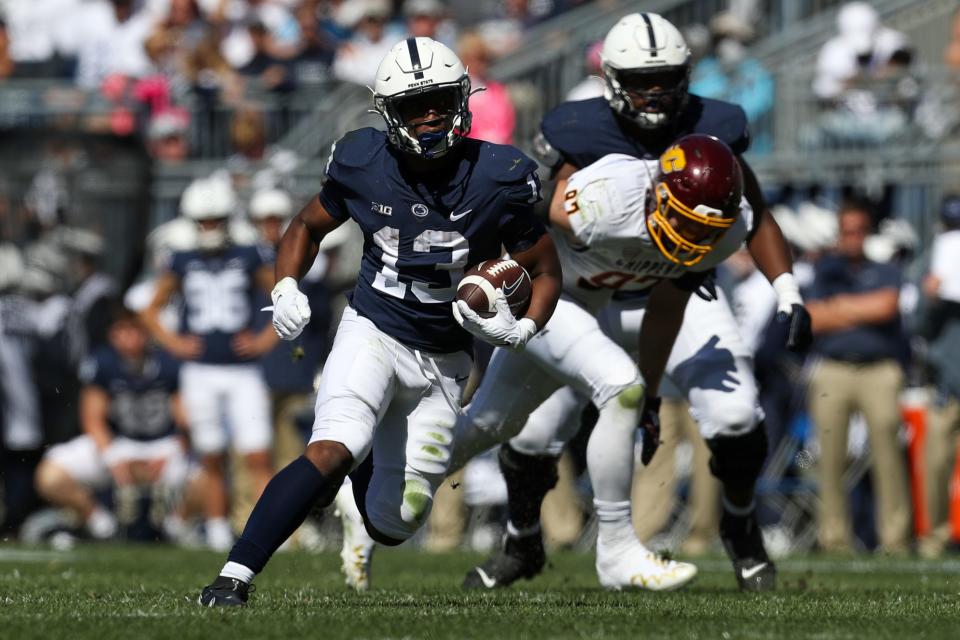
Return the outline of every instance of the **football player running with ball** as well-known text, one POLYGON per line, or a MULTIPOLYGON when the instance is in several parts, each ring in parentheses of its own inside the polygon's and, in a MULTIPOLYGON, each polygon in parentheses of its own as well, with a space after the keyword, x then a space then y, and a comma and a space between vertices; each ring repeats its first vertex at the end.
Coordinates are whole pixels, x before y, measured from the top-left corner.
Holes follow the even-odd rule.
MULTIPOLYGON (((639 218, 622 220, 624 225, 638 224, 654 262, 624 255, 606 270, 583 274, 572 286, 584 295, 591 290, 617 291, 601 319, 605 332, 634 354, 639 333, 676 330, 674 326, 650 327, 642 318, 651 312, 656 297, 651 287, 657 280, 719 264, 715 242, 744 241, 761 272, 771 281, 778 295, 778 321, 788 348, 803 352, 811 342, 810 321, 791 272, 792 264, 784 238, 768 210, 753 173, 741 156, 750 145, 745 115, 739 106, 687 93, 691 54, 679 31, 658 14, 642 13, 625 16, 606 35, 601 54, 606 97, 561 104, 544 117, 536 146, 541 159, 551 167, 558 182, 551 202, 551 219, 561 230, 572 226, 575 240, 596 227, 590 216, 623 216, 632 201, 611 199, 624 196, 627 187, 638 197, 637 187, 617 176, 629 157, 648 160, 661 156, 661 170, 674 166, 681 174, 663 173, 667 194, 658 186, 649 193, 654 208, 642 225, 639 218), (708 222, 696 209, 698 201, 688 201, 671 184, 671 176, 682 175, 698 164, 688 152, 686 168, 668 154, 679 137, 689 134, 708 134, 725 143, 737 157, 748 211, 749 232, 740 237, 730 229, 723 238, 707 232, 708 222), (686 238, 690 225, 707 226, 686 238), (555 212, 571 212, 569 222, 555 212), (656 203, 670 203, 668 212, 656 203)), ((766 554, 755 515, 754 486, 768 450, 749 352, 741 342, 726 298, 710 284, 674 311, 681 326, 675 349, 666 362, 666 373, 686 397, 712 455, 711 470, 723 486, 723 513, 719 532, 742 590, 766 590, 775 587, 775 567, 766 554)), ((589 397, 568 388, 558 392, 532 414, 523 432, 500 450, 501 467, 508 483, 510 528, 504 548, 468 576, 466 585, 483 586, 478 574, 492 576, 499 587, 540 572, 545 562, 539 526, 540 503, 552 485, 561 444, 579 424, 579 414, 589 397)), ((647 441, 644 458, 659 439, 657 379, 648 378, 642 427, 647 441)), ((614 499, 628 511, 618 516, 629 521, 630 481, 625 474, 614 499)), ((573 244, 562 256, 571 260, 589 260, 591 253, 573 244)), ((639 355, 642 371, 657 367, 642 346, 639 355)), ((606 515, 598 508, 602 528, 606 515)), ((644 203, 633 202, 636 214, 644 203)))
POLYGON ((503 245, 532 277, 532 297, 526 316, 518 320, 508 312, 467 324, 472 331, 495 344, 520 349, 548 322, 559 297, 561 282, 559 262, 551 239, 533 215, 532 205, 540 199, 535 163, 514 148, 469 139, 471 83, 461 62, 445 45, 420 36, 400 42, 385 56, 376 75, 374 103, 387 125, 386 133, 367 128, 349 133, 335 145, 321 192, 300 212, 283 237, 277 255, 273 324, 282 339, 293 340, 310 320, 309 304, 296 283, 314 260, 323 237, 351 217, 366 237, 358 281, 341 322, 318 389, 313 434, 304 454, 271 479, 218 578, 199 595, 203 606, 244 605, 252 579, 315 505, 329 505, 349 472, 353 471, 353 491, 369 535, 381 544, 396 545, 409 538, 428 519, 434 492, 447 472, 461 392, 469 373, 472 336, 454 320, 452 305, 458 283, 466 267, 500 256, 503 245))

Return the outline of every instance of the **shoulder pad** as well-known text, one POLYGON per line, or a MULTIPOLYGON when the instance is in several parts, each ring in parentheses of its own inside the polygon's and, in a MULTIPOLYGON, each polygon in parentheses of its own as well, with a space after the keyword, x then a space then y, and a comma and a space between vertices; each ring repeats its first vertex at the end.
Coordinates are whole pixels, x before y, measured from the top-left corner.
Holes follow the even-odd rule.
POLYGON ((748 150, 750 143, 749 129, 746 115, 743 109, 738 105, 723 101, 691 95, 691 101, 700 101, 702 108, 698 120, 694 128, 696 132, 715 136, 727 144, 736 155, 741 155, 748 150))
POLYGON ((386 135, 382 132, 368 127, 349 132, 333 144, 327 164, 326 172, 328 176, 337 164, 341 167, 354 169, 359 168, 366 168, 374 157, 383 149, 386 143, 386 135))
POLYGON ((480 160, 485 174, 494 181, 501 184, 509 184, 527 181, 531 173, 535 173, 538 167, 537 163, 527 156, 517 148, 510 145, 502 145, 485 142, 481 146, 480 160))
POLYGON ((571 101, 562 103, 546 114, 541 123, 541 131, 544 137, 556 151, 565 156, 575 155, 581 152, 583 146, 590 143, 592 136, 587 135, 592 128, 600 126, 605 117, 609 117, 610 106, 604 98, 600 97, 581 101, 571 101))

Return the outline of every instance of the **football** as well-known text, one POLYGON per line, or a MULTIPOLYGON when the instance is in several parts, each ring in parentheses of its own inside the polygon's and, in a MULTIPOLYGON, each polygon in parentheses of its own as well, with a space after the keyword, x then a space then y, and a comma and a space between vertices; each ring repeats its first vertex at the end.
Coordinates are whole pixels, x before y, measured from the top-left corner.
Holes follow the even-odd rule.
POLYGON ((489 318, 495 315, 496 288, 502 289, 514 316, 519 319, 525 314, 529 306, 532 288, 530 276, 524 268, 511 258, 485 261, 468 270, 458 284, 456 299, 463 301, 482 317, 489 318))

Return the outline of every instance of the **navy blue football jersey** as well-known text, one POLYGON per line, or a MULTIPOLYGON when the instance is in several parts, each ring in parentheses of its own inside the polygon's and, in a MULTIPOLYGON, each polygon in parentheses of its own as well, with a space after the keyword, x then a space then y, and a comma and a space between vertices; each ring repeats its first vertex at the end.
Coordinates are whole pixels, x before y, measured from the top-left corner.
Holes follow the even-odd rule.
POLYGON ((175 429, 170 403, 171 395, 177 391, 179 368, 177 361, 159 349, 149 351, 141 368, 123 359, 117 351, 109 346, 102 346, 83 362, 80 368, 80 378, 83 384, 99 386, 108 393, 110 400, 108 423, 115 435, 138 440, 152 440, 172 435, 175 429))
POLYGON ((335 145, 326 169, 327 180, 318 197, 329 214, 339 220, 353 219, 364 233, 364 248, 357 283, 350 298, 353 308, 383 331, 409 347, 440 353, 469 349, 472 339, 454 320, 450 306, 464 270, 477 263, 501 256, 503 246, 510 252, 521 252, 534 244, 545 232, 531 208, 541 198, 535 163, 514 147, 467 139, 461 140, 442 169, 430 174, 415 174, 402 165, 399 151, 390 146, 384 133, 368 127, 347 134, 335 145))
POLYGON ((254 324, 256 286, 254 274, 260 267, 273 261, 272 249, 260 246, 229 246, 220 252, 204 252, 197 250, 174 253, 170 268, 180 279, 184 302, 181 318, 181 331, 203 338, 204 348, 197 361, 206 363, 229 364, 244 361, 231 347, 231 342, 238 332, 252 328, 254 324))
POLYGON ((541 130, 547 141, 560 154, 561 159, 581 169, 609 154, 618 153, 642 159, 657 158, 680 136, 695 133, 712 135, 725 142, 738 156, 746 152, 750 142, 747 118, 742 108, 733 104, 690 94, 686 108, 672 123, 661 131, 645 131, 643 142, 634 139, 605 99, 601 97, 581 101, 565 102, 550 111, 541 122, 541 130))

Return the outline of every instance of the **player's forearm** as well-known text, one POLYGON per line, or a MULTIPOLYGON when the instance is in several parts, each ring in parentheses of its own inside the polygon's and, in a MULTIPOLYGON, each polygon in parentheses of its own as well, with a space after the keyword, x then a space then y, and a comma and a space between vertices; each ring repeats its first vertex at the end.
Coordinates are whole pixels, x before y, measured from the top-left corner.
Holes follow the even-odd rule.
POLYGON ((660 382, 675 341, 682 325, 686 306, 690 293, 680 290, 667 280, 656 287, 652 292, 647 307, 646 315, 642 324, 639 337, 639 367, 646 386, 646 395, 652 396, 658 395, 660 382))
POLYGON ((559 299, 562 288, 562 274, 559 259, 552 241, 549 235, 544 234, 532 248, 513 257, 530 273, 532 288, 530 305, 525 316, 535 322, 538 329, 543 329, 552 315, 559 299))
POLYGON ((763 211, 758 217, 757 226, 753 235, 747 243, 747 248, 758 268, 771 283, 781 275, 792 271, 792 260, 789 247, 778 225, 768 211, 763 211))
POLYGON ((275 279, 278 283, 287 276, 299 281, 313 263, 319 251, 319 245, 321 238, 314 238, 304 221, 299 215, 289 226, 281 240, 278 248, 275 267, 275 279))

